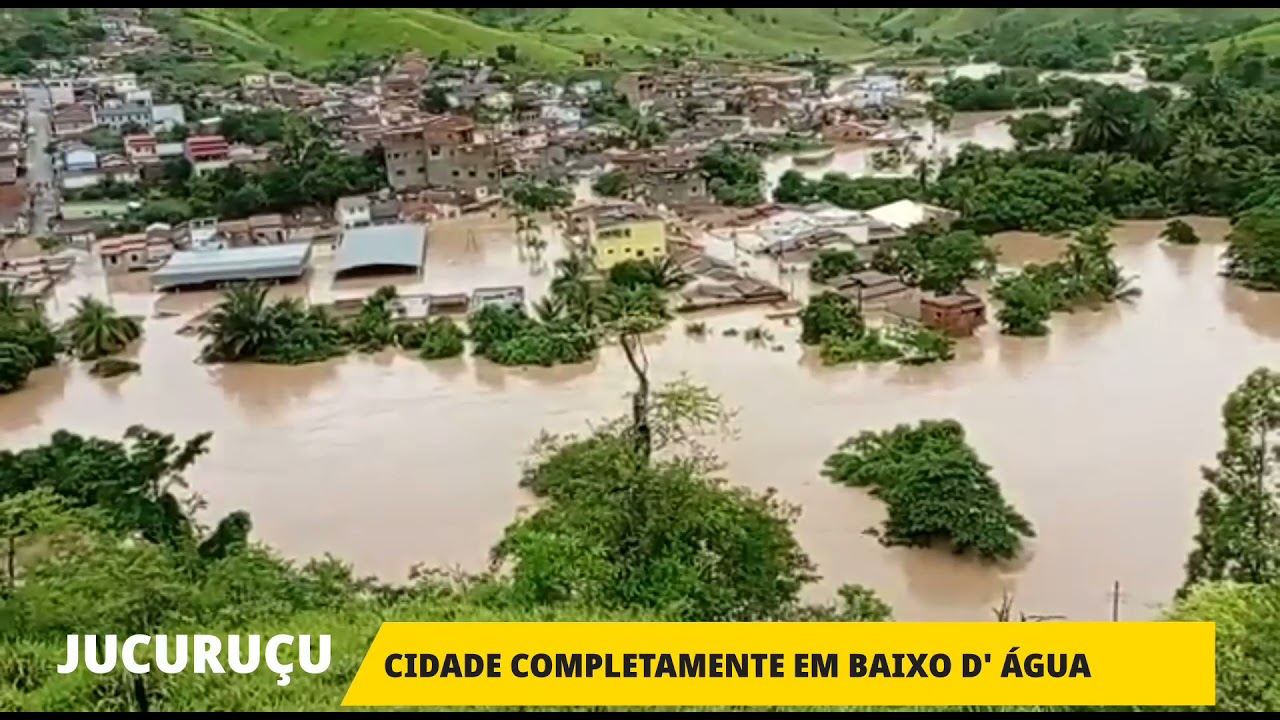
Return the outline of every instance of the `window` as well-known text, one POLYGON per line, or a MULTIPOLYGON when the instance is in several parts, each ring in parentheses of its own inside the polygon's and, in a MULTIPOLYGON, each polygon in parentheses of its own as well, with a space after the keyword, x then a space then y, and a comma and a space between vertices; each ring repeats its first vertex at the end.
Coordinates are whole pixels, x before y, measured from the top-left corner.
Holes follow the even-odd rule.
POLYGON ((635 254, 637 258, 643 258, 645 255, 645 251, 641 249, 640 250, 636 250, 635 254))
POLYGON ((477 171, 473 169, 468 171, 468 176, 472 178, 478 177, 477 176, 477 171))
POLYGON ((432 145, 430 148, 430 155, 433 157, 438 157, 441 155, 442 151, 441 147, 437 145, 432 145))
POLYGON ((460 177, 460 171, 456 169, 455 169, 453 170, 452 171, 452 176, 455 177, 460 177))
POLYGON ((396 169, 395 171, 395 175, 399 177, 403 177, 405 175, 405 171, 402 169, 396 169))

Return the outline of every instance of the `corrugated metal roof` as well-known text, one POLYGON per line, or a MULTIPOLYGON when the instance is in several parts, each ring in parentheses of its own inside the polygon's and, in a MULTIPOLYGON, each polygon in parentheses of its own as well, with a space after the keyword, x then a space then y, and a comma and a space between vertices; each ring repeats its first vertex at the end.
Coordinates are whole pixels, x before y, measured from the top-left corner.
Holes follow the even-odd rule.
POLYGON ((311 247, 309 243, 294 243, 278 245, 236 248, 182 251, 174 253, 166 263, 151 274, 152 285, 158 289, 209 283, 298 277, 305 271, 310 257, 311 247))
POLYGON ((336 274, 363 268, 386 266, 420 270, 424 262, 426 239, 426 229, 424 225, 406 223, 348 229, 344 231, 337 250, 334 268, 336 274))

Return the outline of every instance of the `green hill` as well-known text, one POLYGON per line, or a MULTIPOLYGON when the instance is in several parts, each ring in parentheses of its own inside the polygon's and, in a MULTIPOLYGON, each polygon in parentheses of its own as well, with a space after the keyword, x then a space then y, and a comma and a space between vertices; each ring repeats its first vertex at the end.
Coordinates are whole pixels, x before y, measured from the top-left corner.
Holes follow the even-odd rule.
MULTIPOLYGON (((1074 22, 1130 26, 1135 24, 1220 22, 1253 18, 1280 21, 1280 9, 1262 8, 698 8, 425 9, 417 8, 199 8, 186 11, 186 29, 200 39, 248 60, 275 60, 311 65, 356 52, 377 53, 415 48, 431 54, 493 54, 499 46, 513 45, 520 56, 541 65, 575 65, 582 50, 606 50, 621 56, 648 49, 683 45, 695 52, 740 57, 771 57, 818 48, 828 57, 850 59, 910 48, 896 43, 904 34, 919 39, 944 39, 999 26, 1042 28, 1074 22)), ((1270 25, 1250 31, 1268 43, 1280 27, 1270 25)))

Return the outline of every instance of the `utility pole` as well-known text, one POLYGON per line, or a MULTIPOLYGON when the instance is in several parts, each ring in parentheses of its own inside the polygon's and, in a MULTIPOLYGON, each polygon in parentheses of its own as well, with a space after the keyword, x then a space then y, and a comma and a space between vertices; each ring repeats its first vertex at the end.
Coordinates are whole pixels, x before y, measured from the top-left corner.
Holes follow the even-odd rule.
POLYGON ((1111 614, 1111 619, 1114 623, 1119 621, 1120 604, 1121 594, 1121 589, 1120 580, 1115 580, 1111 594, 1112 607, 1111 614))

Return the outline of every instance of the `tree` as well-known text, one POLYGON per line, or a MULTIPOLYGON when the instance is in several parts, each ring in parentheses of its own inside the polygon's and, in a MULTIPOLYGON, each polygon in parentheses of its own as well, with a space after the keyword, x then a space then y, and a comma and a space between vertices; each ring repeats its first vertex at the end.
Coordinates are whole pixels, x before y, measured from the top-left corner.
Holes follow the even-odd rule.
POLYGON ((597 194, 607 197, 627 197, 633 188, 634 183, 630 175, 623 170, 612 170, 601 175, 593 184, 593 189, 597 194))
POLYGON ((201 354, 207 361, 220 362, 229 362, 256 357, 277 339, 277 329, 271 322, 267 300, 268 289, 265 285, 243 284, 227 289, 199 332, 206 342, 201 354))
POLYGON ((872 494, 886 503, 889 512, 880 537, 881 544, 929 547, 938 544, 949 545, 957 554, 971 552, 986 560, 1009 560, 1021 554, 1023 539, 1035 536, 1030 523, 1005 501, 996 482, 965 439, 963 428, 955 421, 923 421, 916 426, 900 425, 886 432, 865 432, 845 442, 826 462, 824 474, 835 483, 868 489, 872 494))
POLYGON ((763 200, 763 189, 765 177, 761 158, 754 154, 733 150, 721 144, 702 157, 700 164, 703 172, 709 180, 709 187, 719 203, 731 206, 749 206, 757 204, 763 200))
POLYGON ((804 344, 815 345, 830 337, 845 338, 858 338, 864 333, 865 325, 859 308, 848 298, 832 291, 825 291, 812 297, 800 314, 802 329, 801 339, 804 344))
POLYGON ((1001 325, 1001 332, 1008 335, 1019 336, 1043 336, 1049 333, 1047 323, 1054 309, 1054 297, 1052 291, 1036 280, 1034 275, 1023 272, 1004 277, 999 280, 993 294, 1002 304, 997 313, 997 318, 1001 325))
MULTIPOLYGON (((539 605, 581 603, 597 607, 651 609, 680 620, 699 621, 765 620, 787 616, 795 606, 799 590, 814 578, 812 565, 790 533, 796 513, 770 493, 759 495, 725 484, 709 473, 711 457, 688 456, 646 460, 631 438, 631 419, 618 421, 587 437, 545 443, 521 484, 542 499, 536 512, 510 526, 493 552, 494 561, 510 569, 512 591, 519 602, 539 605)), ((677 387, 657 392, 651 413, 655 448, 679 449, 677 439, 695 425, 722 423, 722 411, 703 392, 677 387)))
POLYGON ((81 360, 93 360, 121 352, 131 343, 142 336, 142 324, 135 318, 118 315, 112 307, 90 296, 81 296, 73 307, 73 315, 62 327, 68 349, 81 360))
POLYGON ((1050 147, 1055 145, 1065 130, 1066 121, 1043 112, 1033 112, 1020 116, 1011 118, 1007 120, 1011 136, 1014 140, 1018 149, 1050 147))
POLYGON ((659 259, 649 258, 627 260, 616 264, 610 268, 608 280, 611 284, 624 287, 648 286, 662 290, 678 289, 691 280, 691 276, 686 272, 668 255, 659 259))
POLYGON ((809 268, 809 277, 815 282, 826 282, 831 279, 861 271, 865 268, 865 264, 855 250, 828 249, 821 249, 809 268))
POLYGON ((423 359, 428 360, 460 356, 465 350, 465 335, 452 319, 447 317, 441 317, 430 320, 426 324, 423 340, 420 345, 419 354, 423 359))
POLYGON ((955 112, 953 108, 947 104, 931 101, 926 105, 925 112, 931 126, 931 147, 936 146, 938 132, 945 134, 950 128, 955 112))
POLYGON ((1258 368, 1228 396, 1222 411, 1225 445, 1218 454, 1216 467, 1202 469, 1202 474, 1208 486, 1202 494, 1197 510, 1199 529, 1195 539, 1196 547, 1187 559, 1185 593, 1198 582, 1222 580, 1252 583, 1280 581, 1280 509, 1275 496, 1280 489, 1280 447, 1275 437, 1280 428, 1280 373, 1258 368))
POLYGON ((31 372, 37 365, 34 357, 25 346, 10 342, 0 342, 0 394, 6 394, 17 390, 24 386, 31 372))
POLYGON ((447 89, 443 86, 438 84, 433 84, 424 90, 419 105, 420 109, 430 113, 441 114, 449 112, 452 107, 447 89))
POLYGON ((774 191, 774 198, 777 202, 792 204, 807 204, 813 201, 817 193, 816 187, 799 171, 792 169, 783 173, 774 191))
POLYGON ((1200 238, 1193 228, 1187 223, 1180 219, 1173 219, 1168 222, 1161 234, 1161 238, 1170 243, 1182 245, 1193 245, 1200 243, 1200 238))
POLYGON ((508 64, 515 64, 519 59, 519 55, 517 47, 512 44, 497 45, 495 53, 498 60, 503 63, 508 64))
POLYGON ((1241 215, 1234 223, 1227 237, 1226 264, 1225 274, 1249 287, 1264 290, 1280 290, 1280 208, 1263 206, 1254 208, 1241 215))

